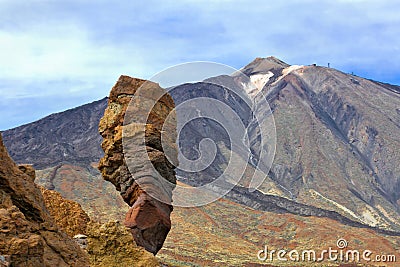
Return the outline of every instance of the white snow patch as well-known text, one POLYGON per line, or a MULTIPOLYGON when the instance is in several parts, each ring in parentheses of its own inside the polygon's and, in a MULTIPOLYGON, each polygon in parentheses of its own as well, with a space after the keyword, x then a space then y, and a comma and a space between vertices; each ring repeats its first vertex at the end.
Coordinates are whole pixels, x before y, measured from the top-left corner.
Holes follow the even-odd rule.
POLYGON ((241 82, 241 84, 246 93, 250 96, 253 96, 257 94, 258 90, 253 83, 250 82, 246 83, 241 82))
POLYGON ((277 83, 283 78, 292 72, 296 70, 300 69, 304 67, 304 65, 292 65, 282 70, 282 75, 273 83, 275 84, 277 83))
POLYGON ((241 83, 244 89, 248 95, 253 97, 262 90, 265 85, 266 84, 267 84, 270 78, 274 76, 274 74, 270 71, 266 72, 268 73, 262 74, 255 74, 250 76, 250 82, 246 83, 248 84, 242 83, 241 83))
POLYGON ((303 65, 292 65, 286 68, 282 71, 283 76, 286 76, 287 75, 293 71, 294 71, 303 67, 305 66, 303 65))
POLYGON ((365 210, 362 213, 363 218, 365 222, 372 226, 374 226, 378 225, 379 222, 378 221, 375 217, 376 215, 372 208, 371 208, 367 206, 365 210))
POLYGON ((269 73, 263 74, 259 74, 251 75, 250 78, 251 81, 258 89, 260 91, 262 90, 266 83, 268 83, 269 79, 275 75, 270 71, 267 72, 269 73))

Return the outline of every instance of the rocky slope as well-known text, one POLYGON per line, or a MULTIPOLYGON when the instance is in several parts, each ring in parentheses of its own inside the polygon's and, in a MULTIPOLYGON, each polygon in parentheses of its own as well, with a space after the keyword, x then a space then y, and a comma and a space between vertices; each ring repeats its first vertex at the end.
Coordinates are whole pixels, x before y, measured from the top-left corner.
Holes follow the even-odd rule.
MULTIPOLYGON (((268 99, 272 108, 277 130, 277 140, 276 155, 269 176, 281 189, 281 194, 293 200, 326 209, 336 211, 349 218, 369 225, 398 230, 400 221, 399 193, 400 195, 400 170, 397 163, 400 158, 399 150, 400 146, 399 117, 396 110, 400 105, 400 96, 397 92, 379 84, 357 77, 345 74, 333 69, 314 66, 285 67, 277 81, 271 80, 261 88, 268 99)), ((260 189, 264 192, 271 190, 271 186, 265 185, 260 189)))
POLYGON ((167 117, 175 107, 173 100, 158 84, 125 76, 121 76, 110 92, 108 106, 99 125, 99 131, 103 138, 102 147, 105 153, 98 166, 104 179, 114 184, 126 203, 131 206, 126 216, 124 223, 130 229, 137 244, 155 254, 159 251, 171 227, 170 214, 172 210, 172 191, 176 182, 174 167, 168 160, 164 153, 165 149, 161 144, 161 131, 167 131, 170 136, 170 147, 175 147, 176 133, 176 123, 168 128, 163 128, 167 117), (162 186, 158 179, 166 179, 174 186, 162 186), (148 160, 140 154, 140 150, 145 150, 148 156, 148 160), (150 100, 152 107, 147 111, 146 106, 150 100), (143 121, 135 120, 144 117, 143 121), (140 88, 144 88, 141 92, 137 92, 140 88), (134 104, 130 105, 131 100, 134 104))
POLYGON ((100 147, 101 137, 98 133, 98 125, 101 118, 107 105, 107 98, 101 100, 59 113, 53 114, 46 117, 33 123, 21 126, 4 132, 3 134, 4 142, 9 151, 11 156, 15 162, 33 164, 35 169, 43 169, 51 166, 55 166, 65 164, 70 164, 87 167, 93 162, 97 163, 103 154, 100 147))
MULTIPOLYGON (((208 137, 216 143, 217 151, 214 161, 202 172, 190 173, 177 169, 177 173, 182 181, 194 186, 206 184, 217 178, 224 172, 232 154, 237 154, 248 163, 241 185, 246 185, 246 177, 251 176, 256 166, 263 163, 260 153, 273 149, 262 144, 260 140, 266 136, 271 135, 270 128, 262 129, 256 118, 274 118, 276 130, 276 153, 271 169, 265 168, 258 169, 267 177, 256 193, 241 190, 250 201, 242 200, 241 203, 256 208, 263 206, 265 195, 272 194, 292 200, 289 205, 294 202, 311 206, 338 213, 353 221, 380 228, 400 232, 400 171, 397 163, 400 159, 400 123, 399 110, 400 102, 399 87, 384 84, 349 75, 333 69, 315 66, 290 66, 274 57, 256 59, 240 71, 249 76, 249 81, 245 81, 238 75, 213 77, 202 82, 177 86, 170 93, 178 105, 190 98, 205 97, 215 99, 227 105, 238 114, 247 131, 251 154, 249 160, 243 151, 234 151, 229 138, 233 136, 217 123, 205 118, 192 121, 182 130, 179 141, 181 154, 192 160, 197 158, 200 141, 208 137), (248 94, 240 99, 231 91, 238 91, 237 87, 248 94), (267 98, 271 111, 267 105, 257 104, 267 98), (223 87, 235 88, 230 91, 223 87), (246 106, 247 101, 254 104, 246 106)), ((209 106, 210 113, 226 116, 220 108, 209 106)), ((197 110, 186 110, 181 113, 177 112, 178 123, 189 112, 197 110)), ((234 121, 233 117, 224 121, 234 121)), ((301 211, 301 204, 296 210, 301 211)))
POLYGON ((2 200, 0 206, 0 253, 2 256, 2 264, 16 266, 89 266, 87 256, 75 242, 57 227, 52 218, 45 207, 44 200, 39 189, 34 183, 34 177, 25 174, 22 170, 30 170, 26 168, 19 169, 9 156, 3 144, 2 139, 0 135, 0 191, 2 200))
POLYGON ((80 203, 83 208, 92 220, 99 222, 104 223, 113 218, 123 221, 129 206, 123 200, 118 192, 112 184, 102 179, 101 175, 98 170, 94 169, 95 165, 89 165, 85 167, 68 164, 50 166, 45 169, 36 171, 36 183, 48 189, 54 190, 60 193, 62 197, 80 203))
POLYGON ((238 204, 228 199, 221 199, 213 203, 202 207, 192 208, 185 208, 175 207, 171 219, 173 223, 171 231, 158 255, 161 261, 173 266, 309 266, 356 266, 348 263, 338 263, 326 261, 320 262, 304 261, 300 262, 284 261, 279 261, 276 257, 272 260, 259 261, 256 254, 267 245, 269 250, 294 249, 301 250, 314 250, 318 253, 324 249, 337 248, 336 243, 338 239, 343 238, 348 242, 348 248, 361 250, 370 249, 374 255, 382 254, 389 255, 396 255, 397 262, 381 263, 363 261, 360 266, 397 266, 400 247, 400 237, 388 236, 369 229, 353 227, 325 217, 321 218, 313 216, 301 216, 285 213, 279 213, 255 210, 244 205, 238 204))

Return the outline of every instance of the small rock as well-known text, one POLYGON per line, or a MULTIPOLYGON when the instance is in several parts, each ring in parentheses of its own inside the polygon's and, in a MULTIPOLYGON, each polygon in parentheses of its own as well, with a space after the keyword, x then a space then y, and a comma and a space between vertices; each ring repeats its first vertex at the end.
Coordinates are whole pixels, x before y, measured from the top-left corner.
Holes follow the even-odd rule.
POLYGON ((73 238, 78 245, 83 249, 86 249, 88 244, 87 240, 87 236, 83 234, 78 234, 73 237, 73 238))
POLYGON ((18 165, 18 168, 23 172, 29 176, 32 180, 33 181, 35 180, 36 176, 35 170, 33 166, 30 164, 22 164, 18 165))

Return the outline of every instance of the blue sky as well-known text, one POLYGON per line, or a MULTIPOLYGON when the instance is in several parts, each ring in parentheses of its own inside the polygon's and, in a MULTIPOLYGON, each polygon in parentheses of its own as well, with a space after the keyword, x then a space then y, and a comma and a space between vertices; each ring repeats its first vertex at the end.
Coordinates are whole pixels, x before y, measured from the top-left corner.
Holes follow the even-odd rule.
POLYGON ((290 64, 314 64, 327 65, 328 61, 332 67, 361 76, 400 85, 400 2, 393 0, 359 0, 247 1, 201 1, 197 0, 167 1, 64 1, 60 0, 46 1, 0 0, 0 111, 1 117, 0 130, 6 129, 36 120, 46 115, 84 104, 107 96, 111 87, 121 74, 142 78, 149 78, 169 66, 190 61, 212 61, 240 68, 252 61, 256 57, 275 56, 290 64))

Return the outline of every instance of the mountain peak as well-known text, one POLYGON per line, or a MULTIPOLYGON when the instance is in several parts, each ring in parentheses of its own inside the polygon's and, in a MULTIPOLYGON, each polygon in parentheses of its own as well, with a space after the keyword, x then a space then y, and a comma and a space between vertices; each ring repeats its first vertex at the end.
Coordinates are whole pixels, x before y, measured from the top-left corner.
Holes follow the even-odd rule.
POLYGON ((242 83, 246 92, 250 96, 254 96, 258 94, 264 87, 267 84, 273 83, 275 81, 284 74, 285 69, 290 69, 291 65, 288 64, 275 57, 271 56, 266 58, 257 57, 251 62, 239 71, 250 78, 250 82, 242 83))
POLYGON ((290 65, 275 57, 271 56, 270 57, 264 58, 258 57, 255 59, 250 63, 243 68, 242 71, 244 74, 249 75, 259 73, 266 73, 273 70, 282 69, 289 67, 290 65))

